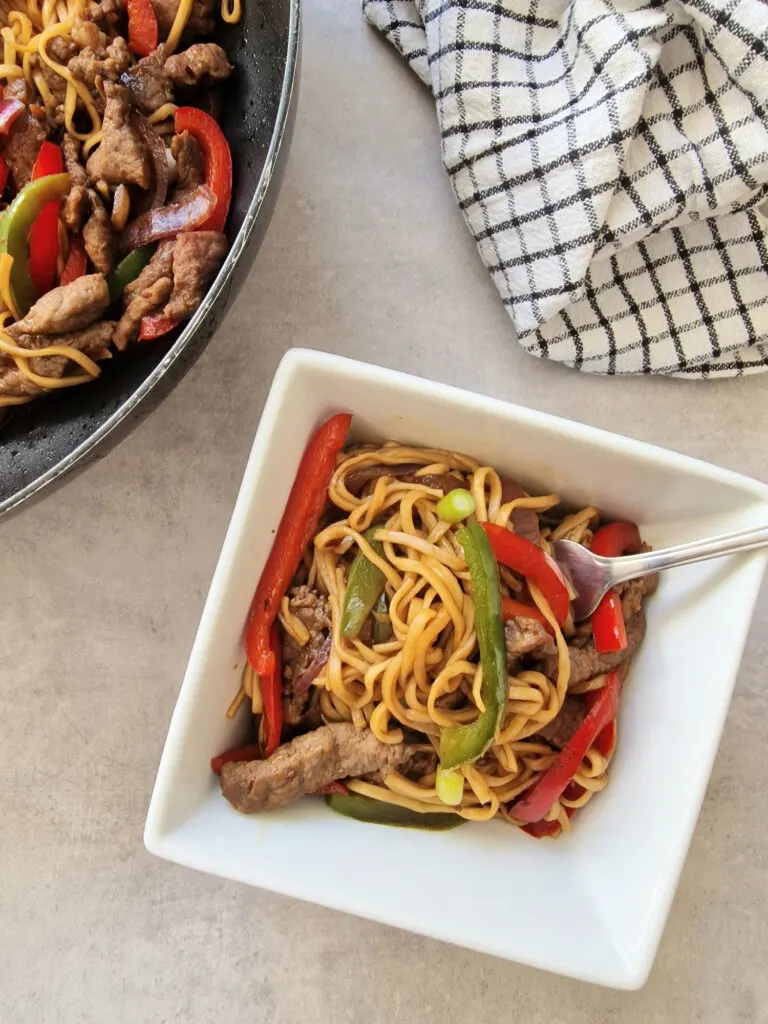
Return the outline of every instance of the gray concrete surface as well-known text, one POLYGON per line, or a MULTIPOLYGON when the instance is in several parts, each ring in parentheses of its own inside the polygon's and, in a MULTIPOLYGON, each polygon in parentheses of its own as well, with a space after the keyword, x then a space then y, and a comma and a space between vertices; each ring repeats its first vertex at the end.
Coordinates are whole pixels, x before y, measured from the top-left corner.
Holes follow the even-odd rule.
MULTIPOLYGON (((709 791, 655 967, 646 989, 633 995, 600 990, 152 860, 141 844, 144 817, 167 726, 269 381, 283 350, 297 343, 367 359, 626 433, 768 480, 765 378, 707 384, 654 380, 595 380, 535 361, 521 351, 456 209, 440 163, 435 117, 427 95, 385 44, 363 25, 357 0, 306 0, 302 95, 292 157, 273 225, 248 283, 214 343, 176 393, 114 453, 50 499, 0 527, 2 618, 0 639, 0 1020, 4 1024, 190 1022, 302 1024, 466 1024, 470 1021, 608 1024, 768 1022, 768 783, 767 588, 763 589, 709 791)), ((702 625, 702 642, 716 642, 716 623, 702 625)))

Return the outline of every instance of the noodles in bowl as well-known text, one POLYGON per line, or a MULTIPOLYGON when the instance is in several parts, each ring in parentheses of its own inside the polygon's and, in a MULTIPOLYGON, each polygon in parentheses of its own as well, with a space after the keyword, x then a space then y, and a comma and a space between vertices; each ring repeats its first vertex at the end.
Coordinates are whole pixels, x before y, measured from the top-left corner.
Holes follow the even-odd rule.
POLYGON ((572 815, 606 785, 616 741, 616 710, 625 670, 645 631, 643 600, 656 581, 634 581, 608 596, 588 622, 573 623, 568 585, 549 553, 550 541, 567 537, 608 555, 640 548, 641 541, 633 523, 602 524, 594 506, 563 515, 558 494, 534 495, 471 456, 393 442, 344 448, 350 417, 340 413, 321 427, 307 448, 251 608, 246 636, 247 666, 228 715, 250 714, 255 741, 212 760, 225 796, 239 811, 268 811, 310 793, 323 793, 333 809, 369 821, 436 828, 499 817, 538 837, 568 832, 572 815))

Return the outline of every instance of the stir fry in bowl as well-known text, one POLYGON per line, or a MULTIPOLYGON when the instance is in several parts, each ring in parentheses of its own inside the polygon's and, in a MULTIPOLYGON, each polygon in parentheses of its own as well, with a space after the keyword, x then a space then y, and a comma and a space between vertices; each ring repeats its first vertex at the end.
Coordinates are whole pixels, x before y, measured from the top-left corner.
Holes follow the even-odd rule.
POLYGON ((637 551, 644 547, 633 523, 602 523, 594 506, 564 515, 558 494, 528 495, 517 483, 470 456, 390 442, 344 448, 351 417, 341 413, 325 423, 309 442, 251 607, 246 633, 247 662, 239 691, 227 713, 233 718, 244 706, 254 729, 253 741, 212 760, 224 795, 240 812, 269 811, 309 794, 324 794, 333 810, 367 821, 438 829, 498 817, 539 838, 570 830, 570 817, 606 785, 616 742, 619 699, 628 664, 645 634, 644 597, 656 586, 654 576, 631 582, 608 594, 588 622, 574 623, 569 586, 549 552, 551 540, 570 538, 605 556, 637 551))
MULTIPOLYGON (((224 232, 232 189, 232 162, 229 146, 217 123, 218 89, 233 70, 222 47, 204 38, 214 29, 213 0, 45 0, 0 0, 4 61, 0 67, 0 188, 5 208, 0 216, 0 407, 21 405, 54 390, 87 382, 100 375, 99 362, 135 344, 164 336, 196 312, 228 249, 224 232)), ((223 0, 221 17, 230 23, 240 18, 239 0, 231 7, 223 0)))

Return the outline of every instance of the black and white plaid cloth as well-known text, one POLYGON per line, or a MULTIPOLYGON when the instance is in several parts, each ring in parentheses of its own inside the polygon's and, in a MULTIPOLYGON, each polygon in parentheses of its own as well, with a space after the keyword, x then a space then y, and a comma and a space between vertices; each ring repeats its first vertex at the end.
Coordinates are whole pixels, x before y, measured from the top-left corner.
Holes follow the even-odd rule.
POLYGON ((768 369, 768 221, 759 210, 768 196, 768 0, 363 0, 364 15, 392 42, 434 94, 442 138, 442 154, 458 203, 526 350, 586 371, 605 373, 660 373, 691 377, 736 375, 768 369))

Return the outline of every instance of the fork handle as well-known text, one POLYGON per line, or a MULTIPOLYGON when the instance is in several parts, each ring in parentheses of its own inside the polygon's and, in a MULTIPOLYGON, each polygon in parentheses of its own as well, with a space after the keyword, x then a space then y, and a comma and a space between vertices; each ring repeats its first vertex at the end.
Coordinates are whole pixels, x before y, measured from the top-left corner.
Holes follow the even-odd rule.
POLYGON ((755 549, 768 546, 768 525, 735 532, 699 541, 694 541, 668 548, 610 559, 611 586, 635 578, 641 577, 661 570, 755 549))

